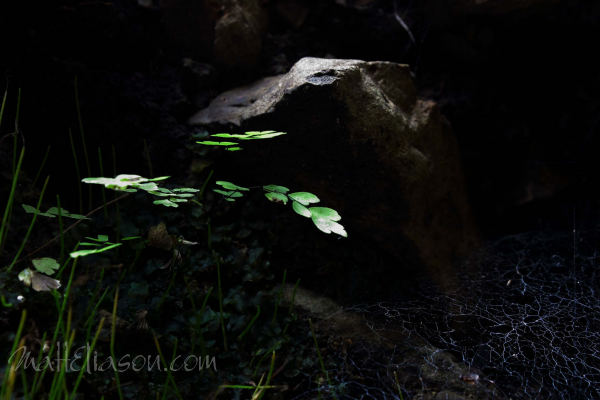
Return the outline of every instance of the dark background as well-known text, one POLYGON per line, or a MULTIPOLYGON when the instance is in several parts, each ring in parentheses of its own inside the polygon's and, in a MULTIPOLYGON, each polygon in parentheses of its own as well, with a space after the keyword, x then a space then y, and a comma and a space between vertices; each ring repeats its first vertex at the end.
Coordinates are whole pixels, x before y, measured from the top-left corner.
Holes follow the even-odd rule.
MULTIPOLYGON (((3 1, 0 10, 0 75, 0 90, 8 88, 6 116, 13 114, 19 87, 22 93, 20 129, 27 145, 26 168, 34 176, 48 145, 52 147, 46 171, 54 177, 52 191, 63 193, 75 184, 68 132, 71 128, 77 146, 82 145, 76 114, 74 81, 77 76, 81 113, 94 176, 98 174, 97 147, 104 153, 106 176, 112 172, 111 146, 115 146, 117 170, 146 174, 144 138, 154 164, 154 174, 187 175, 191 157, 186 147, 194 130, 185 125, 187 118, 220 92, 272 74, 285 72, 302 56, 385 60, 411 64, 421 96, 435 99, 450 122, 459 141, 471 203, 481 230, 489 237, 535 229, 595 226, 598 220, 598 131, 600 119, 600 69, 598 51, 600 4, 596 1, 521 2, 524 7, 512 7, 510 2, 489 1, 491 6, 476 7, 470 1, 297 1, 306 16, 300 23, 282 14, 280 1, 263 1, 268 14, 260 55, 241 66, 225 66, 215 59, 212 46, 214 18, 209 1, 180 0, 139 3, 133 0, 81 1, 77 0, 37 1, 3 1), (414 43, 399 19, 409 27, 414 43)), ((0 153, 5 166, 12 141, 3 141, 0 153)), ((13 122, 6 117, 0 132, 13 132, 13 122)))

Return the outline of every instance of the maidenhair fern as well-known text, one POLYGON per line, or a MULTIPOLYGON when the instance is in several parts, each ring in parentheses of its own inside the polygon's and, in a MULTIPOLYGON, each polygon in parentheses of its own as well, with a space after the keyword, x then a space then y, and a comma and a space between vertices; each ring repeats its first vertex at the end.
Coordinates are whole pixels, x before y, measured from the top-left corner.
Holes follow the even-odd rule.
POLYGON ((71 213, 65 209, 58 207, 52 207, 45 212, 41 212, 34 207, 26 204, 22 204, 23 209, 28 213, 30 213, 51 218, 54 218, 58 216, 70 218, 79 220, 82 219, 91 219, 83 215, 71 213))
MULTIPOLYGON (((84 238, 90 240, 87 242, 80 242, 79 245, 85 247, 84 249, 75 251, 70 253, 70 258, 76 258, 104 252, 120 246, 123 244, 121 243, 115 243, 109 242, 109 239, 107 235, 98 235, 97 238, 87 237, 84 238)), ((124 241, 132 240, 142 238, 139 236, 131 236, 120 239, 124 241)))
MULTIPOLYGON (((319 203, 320 199, 314 194, 309 192, 299 192, 287 193, 291 191, 286 187, 278 185, 267 185, 262 187, 266 198, 270 201, 286 205, 291 201, 293 210, 298 214, 307 218, 311 218, 312 221, 318 229, 327 234, 334 233, 347 238, 347 233, 344 227, 338 222, 342 218, 336 210, 326 207, 315 207, 310 205, 319 203)), ((217 193, 221 194, 228 201, 232 201, 243 196, 243 192, 247 192, 251 189, 244 187, 225 181, 217 181, 216 184, 227 190, 217 189, 212 189, 217 193)))
MULTIPOLYGON (((216 138, 233 139, 246 141, 248 140, 268 139, 287 134, 284 132, 279 132, 271 130, 266 131, 249 131, 242 134, 219 133, 210 135, 211 137, 216 138)), ((243 149, 238 142, 228 141, 214 141, 208 140, 206 141, 197 141, 198 144, 213 146, 222 146, 229 151, 238 151, 243 149)))
POLYGON ((169 207, 178 207, 178 203, 183 203, 188 201, 188 199, 194 197, 195 193, 199 192, 199 189, 189 188, 182 188, 168 189, 159 186, 156 182, 165 180, 169 178, 169 175, 151 179, 142 177, 138 175, 122 174, 114 178, 98 177, 83 178, 81 182, 93 184, 101 184, 109 189, 127 192, 135 192, 142 190, 156 197, 162 197, 152 203, 169 207))
MULTIPOLYGON (((268 200, 277 203, 285 205, 291 200, 293 210, 298 214, 307 218, 310 218, 318 229, 327 234, 334 233, 347 238, 347 233, 344 227, 338 222, 342 219, 337 211, 333 209, 325 207, 314 207, 310 205, 319 203, 320 199, 314 194, 309 192, 298 192, 288 193, 291 190, 283 186, 275 185, 267 185, 262 187, 268 200)), ((286 132, 270 131, 251 131, 240 134, 221 133, 209 135, 212 138, 216 138, 244 140, 269 139, 286 134, 286 132)), ((227 181, 217 181, 216 184, 221 187, 212 191, 222 195, 226 201, 233 202, 237 199, 243 197, 244 192, 250 191, 250 188, 243 187, 227 181)), ((213 146, 222 146, 231 151, 241 150, 238 142, 205 140, 207 141, 197 141, 198 144, 213 146)))

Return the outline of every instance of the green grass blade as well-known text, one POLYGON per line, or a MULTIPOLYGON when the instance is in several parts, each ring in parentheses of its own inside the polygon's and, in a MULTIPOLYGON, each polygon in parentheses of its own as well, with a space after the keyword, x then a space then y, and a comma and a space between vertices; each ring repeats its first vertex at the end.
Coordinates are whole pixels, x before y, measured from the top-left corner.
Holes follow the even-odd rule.
MULTIPOLYGON (((14 265, 15 265, 19 258, 29 238, 38 215, 34 213, 31 222, 24 238, 19 249, 15 255, 11 264, 7 269, 7 271, 11 271, 14 265)), ((48 176, 45 181, 36 207, 36 211, 39 212, 40 208, 48 182, 50 177, 48 176)))
POLYGON ((10 211, 12 207, 16 188, 21 167, 25 152, 25 146, 21 150, 21 151, 14 175, 13 176, 11 187, 2 219, 0 227, 0 254, 4 247, 5 238, 8 230, 9 219, 10 211))
POLYGON ((32 187, 36 187, 35 186, 47 161, 51 148, 50 144, 47 148, 44 156, 32 183, 32 187))

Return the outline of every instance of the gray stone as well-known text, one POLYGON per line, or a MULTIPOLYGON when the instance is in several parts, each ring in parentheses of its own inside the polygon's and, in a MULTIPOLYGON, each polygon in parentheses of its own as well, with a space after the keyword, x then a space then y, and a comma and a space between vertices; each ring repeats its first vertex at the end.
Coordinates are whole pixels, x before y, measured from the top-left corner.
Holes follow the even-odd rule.
POLYGON ((426 266, 430 274, 443 283, 445 276, 455 275, 451 264, 477 244, 477 235, 467 200, 456 140, 448 124, 432 101, 418 98, 408 66, 387 62, 369 62, 354 60, 303 58, 286 74, 263 79, 248 86, 228 91, 216 97, 206 109, 200 111, 189 120, 191 124, 221 130, 225 129, 242 130, 271 129, 287 131, 288 135, 261 144, 259 149, 244 151, 243 157, 256 157, 245 160, 245 165, 253 165, 252 174, 273 182, 316 193, 321 197, 323 205, 339 209, 349 235, 367 239, 398 258, 406 266, 426 266), (265 158, 269 160, 268 166, 263 166, 265 158))

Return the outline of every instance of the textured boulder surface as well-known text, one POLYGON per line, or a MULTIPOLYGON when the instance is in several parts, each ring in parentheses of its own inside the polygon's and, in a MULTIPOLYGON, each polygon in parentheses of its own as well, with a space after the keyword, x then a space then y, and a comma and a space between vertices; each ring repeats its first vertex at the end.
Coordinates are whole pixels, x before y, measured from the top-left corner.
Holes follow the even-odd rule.
POLYGON ((545 6, 558 2, 560 0, 455 0, 449 3, 451 7, 456 13, 475 14, 502 14, 520 10, 530 10, 533 8, 545 6))
POLYGON ((408 66, 394 63, 331 59, 303 58, 286 74, 263 79, 253 84, 223 93, 190 119, 190 124, 204 126, 214 133, 216 129, 227 129, 237 132, 246 129, 274 129, 287 131, 288 135, 235 154, 245 167, 236 171, 242 176, 290 186, 294 190, 306 190, 319 194, 323 205, 339 209, 350 236, 366 239, 397 258, 406 266, 426 266, 429 274, 439 279, 452 270, 451 266, 458 256, 465 254, 476 242, 476 230, 472 221, 464 187, 459 155, 453 133, 433 102, 418 98, 408 66))

